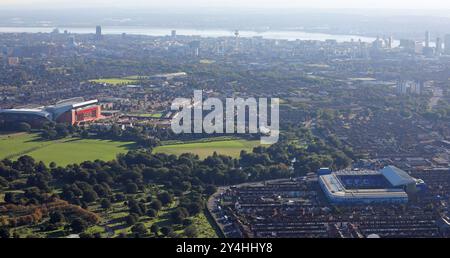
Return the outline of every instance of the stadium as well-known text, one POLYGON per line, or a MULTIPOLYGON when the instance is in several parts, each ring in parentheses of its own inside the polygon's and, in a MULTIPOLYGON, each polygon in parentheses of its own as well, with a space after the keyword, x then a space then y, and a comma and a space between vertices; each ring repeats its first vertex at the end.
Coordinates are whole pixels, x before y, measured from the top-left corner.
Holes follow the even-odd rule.
POLYGON ((52 121, 60 123, 64 123, 74 125, 97 120, 101 118, 101 108, 98 104, 98 100, 90 100, 86 101, 82 98, 74 98, 61 101, 54 105, 30 108, 4 109, 0 109, 0 121, 7 123, 16 123, 25 122, 29 124, 33 127, 38 127, 45 123, 45 122, 52 121))
POLYGON ((345 170, 334 172, 324 173, 324 169, 320 169, 319 179, 319 183, 324 193, 331 203, 342 204, 359 204, 382 203, 404 203, 408 202, 408 194, 416 193, 418 185, 425 184, 422 180, 415 179, 406 172, 394 166, 388 166, 378 171, 368 170, 345 170))

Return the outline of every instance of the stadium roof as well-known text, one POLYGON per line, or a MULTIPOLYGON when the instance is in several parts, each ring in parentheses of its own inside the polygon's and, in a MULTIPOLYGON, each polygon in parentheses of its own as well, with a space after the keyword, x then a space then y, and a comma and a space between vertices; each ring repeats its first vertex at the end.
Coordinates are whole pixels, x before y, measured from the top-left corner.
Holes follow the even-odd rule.
POLYGON ((96 100, 83 101, 77 100, 69 100, 64 102, 60 102, 55 105, 47 107, 50 108, 58 109, 61 108, 76 108, 90 105, 98 103, 98 100, 94 99, 96 100))
POLYGON ((43 117, 49 119, 54 119, 63 113, 69 110, 83 107, 96 104, 98 103, 98 100, 90 100, 86 101, 82 98, 74 98, 72 99, 64 100, 57 103, 57 104, 45 107, 33 108, 28 108, 6 109, 0 109, 0 113, 9 114, 35 115, 43 117))
POLYGON ((48 112, 44 111, 40 109, 0 109, 0 113, 11 114, 33 115, 35 115, 43 117, 48 119, 51 118, 51 114, 48 112))
POLYGON ((355 198, 369 198, 373 199, 398 198, 407 198, 407 195, 405 191, 401 189, 345 189, 345 188, 340 181, 336 176, 336 174, 326 175, 320 176, 320 180, 326 188, 329 193, 336 198, 348 198, 346 199, 355 198))
POLYGON ((406 172, 394 166, 388 166, 386 167, 385 167, 380 171, 387 180, 394 186, 398 186, 407 185, 415 183, 415 181, 413 177, 412 177, 406 172))

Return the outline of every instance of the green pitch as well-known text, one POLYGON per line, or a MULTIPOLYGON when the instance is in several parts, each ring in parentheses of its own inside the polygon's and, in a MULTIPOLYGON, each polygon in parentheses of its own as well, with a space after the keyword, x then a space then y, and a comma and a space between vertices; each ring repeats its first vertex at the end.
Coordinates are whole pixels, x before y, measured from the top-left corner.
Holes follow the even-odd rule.
POLYGON ((239 139, 230 140, 204 141, 184 143, 170 144, 156 147, 154 150, 155 153, 162 153, 178 155, 185 153, 191 153, 199 155, 199 157, 203 159, 211 155, 215 152, 219 154, 230 156, 234 158, 239 157, 241 151, 244 150, 250 152, 256 147, 260 145, 260 141, 256 140, 255 141, 251 141, 239 139))
POLYGON ((116 86, 117 85, 122 85, 133 84, 138 83, 138 80, 134 79, 124 78, 105 78, 107 79, 102 79, 90 80, 90 82, 101 83, 103 83, 116 86))
POLYGON ((8 158, 13 160, 23 155, 27 155, 31 156, 38 161, 43 161, 48 164, 52 161, 61 166, 74 163, 80 163, 87 160, 96 160, 96 159, 108 161, 114 159, 118 153, 125 153, 129 150, 135 148, 135 143, 131 142, 122 142, 106 140, 89 139, 69 138, 51 141, 41 140, 39 136, 35 134, 17 134, 13 135, 0 135, 0 159, 8 158))

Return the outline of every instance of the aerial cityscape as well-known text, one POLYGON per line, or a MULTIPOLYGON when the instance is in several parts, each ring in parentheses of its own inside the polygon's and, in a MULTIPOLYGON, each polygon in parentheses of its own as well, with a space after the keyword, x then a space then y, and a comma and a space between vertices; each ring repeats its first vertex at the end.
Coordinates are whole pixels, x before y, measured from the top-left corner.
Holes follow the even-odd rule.
MULTIPOLYGON (((410 9, 367 14, 331 6, 325 11, 320 8, 299 17, 292 8, 283 17, 282 10, 249 10, 242 6, 228 17, 227 11, 168 10, 166 15, 156 7, 148 12, 156 14, 146 19, 145 5, 127 17, 123 6, 117 6, 103 15, 80 11, 64 15, 72 6, 53 6, 44 11, 7 1, 0 5, 0 24, 0 238, 369 238, 449 238, 450 231, 450 16, 427 9, 422 12, 413 0, 410 9), (262 139, 276 133, 276 141, 268 143, 262 139)), ((307 12, 300 5, 298 13, 307 12)), ((49 0, 42 5, 55 4, 49 0)))

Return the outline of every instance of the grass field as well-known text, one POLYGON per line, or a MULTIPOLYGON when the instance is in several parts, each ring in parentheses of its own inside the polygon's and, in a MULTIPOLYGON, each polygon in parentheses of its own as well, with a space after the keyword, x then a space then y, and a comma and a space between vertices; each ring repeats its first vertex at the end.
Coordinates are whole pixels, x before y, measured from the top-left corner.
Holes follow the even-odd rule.
POLYGON ((138 82, 138 80, 137 79, 123 78, 104 78, 106 79, 102 79, 90 80, 90 82, 101 83, 109 84, 114 86, 119 85, 134 84, 138 82))
POLYGON ((98 159, 107 161, 115 158, 118 153, 124 153, 131 149, 136 148, 135 143, 131 142, 121 142, 106 140, 67 138, 59 140, 49 141, 41 140, 37 134, 17 134, 13 135, 0 135, 0 159, 6 158, 15 159, 23 155, 29 155, 39 161, 43 161, 48 164, 52 161, 63 166, 69 164, 82 162, 88 160, 94 160, 98 159))
POLYGON ((244 151, 251 152, 255 146, 256 147, 260 145, 260 141, 256 140, 252 141, 239 139, 234 139, 224 140, 220 139, 216 140, 212 140, 208 139, 210 141, 203 141, 183 143, 172 143, 165 145, 159 146, 154 149, 154 153, 162 153, 178 155, 185 153, 192 153, 198 155, 203 159, 211 155, 215 152, 219 154, 227 155, 235 158, 239 157, 241 150, 246 150, 244 151))
POLYGON ((137 113, 133 114, 135 113, 131 113, 127 115, 133 116, 145 118, 161 118, 163 114, 161 113, 137 113))

